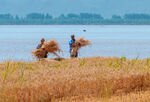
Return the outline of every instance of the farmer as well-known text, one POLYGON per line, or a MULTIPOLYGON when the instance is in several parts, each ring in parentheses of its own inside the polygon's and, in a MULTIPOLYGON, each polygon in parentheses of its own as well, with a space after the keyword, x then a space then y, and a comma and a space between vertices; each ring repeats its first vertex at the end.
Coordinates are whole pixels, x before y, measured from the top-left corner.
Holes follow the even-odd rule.
MULTIPOLYGON (((45 39, 43 38, 42 37, 41 42, 42 43, 38 44, 37 49, 39 49, 43 47, 41 46, 45 43, 45 39)), ((48 55, 48 51, 44 57, 45 58, 47 58, 48 55)))
POLYGON ((69 42, 69 46, 70 50, 69 48, 70 56, 72 58, 78 57, 78 53, 76 49, 75 40, 75 36, 73 35, 71 35, 71 40, 69 42))
POLYGON ((40 49, 44 43, 45 41, 44 37, 43 39, 42 37, 41 42, 42 43, 38 44, 37 49, 40 49))

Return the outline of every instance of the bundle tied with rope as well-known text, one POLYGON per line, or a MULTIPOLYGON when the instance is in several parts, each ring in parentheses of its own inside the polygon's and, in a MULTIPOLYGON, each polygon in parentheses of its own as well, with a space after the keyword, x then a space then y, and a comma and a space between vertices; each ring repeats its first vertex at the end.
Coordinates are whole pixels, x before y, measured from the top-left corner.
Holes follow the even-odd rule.
POLYGON ((41 48, 34 50, 32 53, 35 57, 41 59, 39 58, 43 58, 49 53, 51 53, 57 56, 58 57, 59 57, 56 52, 61 52, 61 48, 60 50, 58 42, 54 41, 56 40, 51 40, 51 41, 44 43, 41 48))

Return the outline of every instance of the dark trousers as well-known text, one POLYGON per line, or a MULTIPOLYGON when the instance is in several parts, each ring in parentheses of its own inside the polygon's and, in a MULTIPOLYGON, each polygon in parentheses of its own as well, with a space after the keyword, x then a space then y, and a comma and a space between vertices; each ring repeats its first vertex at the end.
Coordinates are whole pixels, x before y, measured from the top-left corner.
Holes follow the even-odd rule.
POLYGON ((49 56, 45 55, 44 58, 47 58, 49 56))
POLYGON ((78 56, 78 52, 74 53, 76 54, 70 53, 70 57, 73 58, 77 58, 78 56))

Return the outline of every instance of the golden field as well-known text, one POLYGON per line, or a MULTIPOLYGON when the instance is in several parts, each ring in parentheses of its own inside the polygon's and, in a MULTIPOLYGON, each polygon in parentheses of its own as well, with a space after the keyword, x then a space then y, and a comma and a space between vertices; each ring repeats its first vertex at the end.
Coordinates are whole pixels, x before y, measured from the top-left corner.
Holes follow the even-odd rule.
POLYGON ((17 62, 9 61, 0 64, 0 102, 150 102, 150 59, 140 60, 137 58, 129 60, 124 57, 120 58, 113 57, 113 58, 106 57, 108 58, 102 57, 92 57, 94 58, 89 58, 65 59, 61 61, 56 61, 51 59, 47 59, 37 62, 17 62))

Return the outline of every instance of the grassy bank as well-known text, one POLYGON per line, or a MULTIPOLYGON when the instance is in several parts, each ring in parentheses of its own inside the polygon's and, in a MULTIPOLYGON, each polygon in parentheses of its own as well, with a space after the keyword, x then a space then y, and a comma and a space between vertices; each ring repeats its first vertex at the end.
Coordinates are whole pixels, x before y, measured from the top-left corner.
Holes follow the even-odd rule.
POLYGON ((128 60, 124 57, 120 58, 111 58, 96 57, 92 58, 72 59, 67 59, 60 61, 49 60, 45 60, 38 62, 12 62, 8 61, 0 64, 0 102, 59 102, 116 102, 146 102, 150 101, 150 59, 141 60, 137 59, 128 60))

